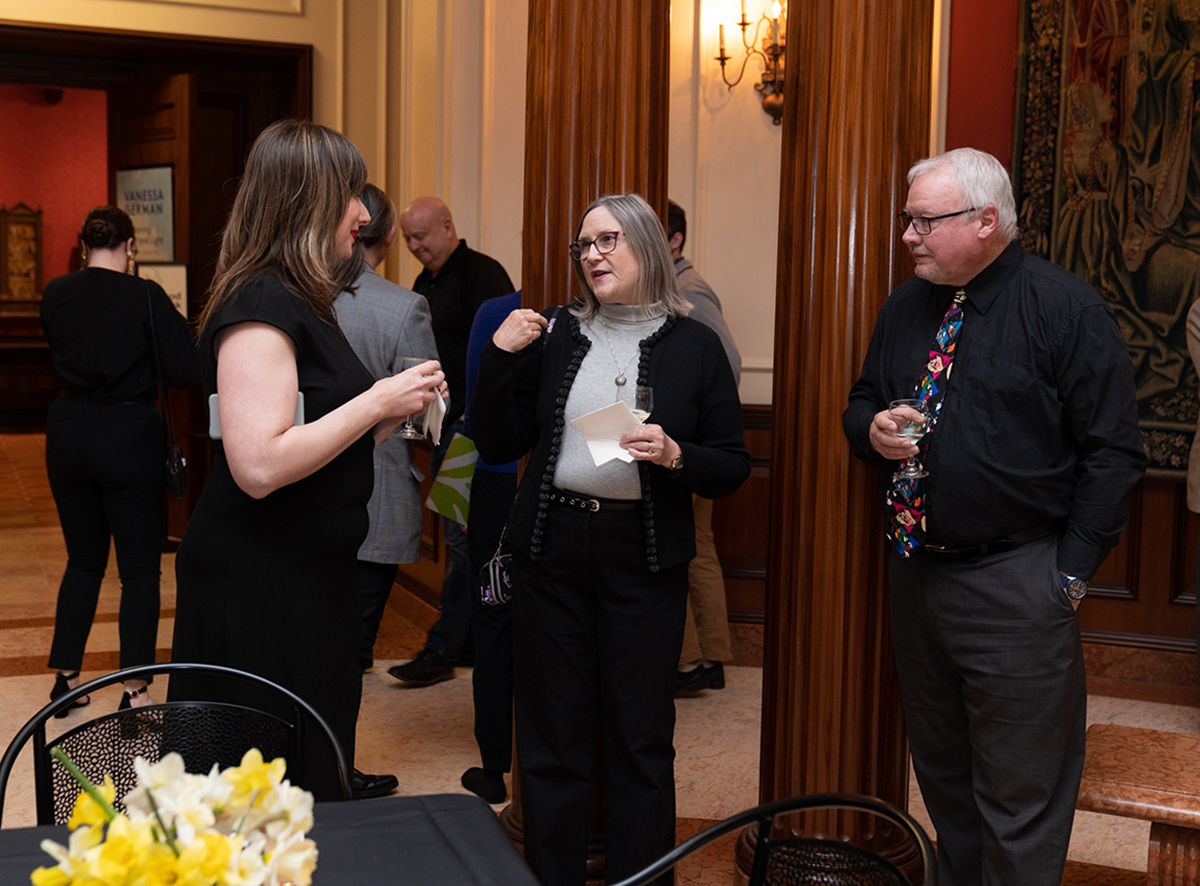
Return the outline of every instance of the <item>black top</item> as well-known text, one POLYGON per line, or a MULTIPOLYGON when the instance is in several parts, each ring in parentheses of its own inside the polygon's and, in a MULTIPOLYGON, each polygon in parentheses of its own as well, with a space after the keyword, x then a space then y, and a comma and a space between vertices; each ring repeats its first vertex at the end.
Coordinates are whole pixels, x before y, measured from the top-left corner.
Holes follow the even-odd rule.
POLYGON ((485 254, 469 249, 465 240, 461 240, 458 247, 451 254, 436 276, 425 270, 416 278, 412 289, 427 298, 430 304, 433 331, 441 364, 448 384, 451 401, 446 425, 464 413, 466 401, 466 359, 471 327, 476 311, 487 299, 508 294, 516 290, 501 264, 485 254))
POLYGON ((66 390, 96 394, 114 401, 153 402, 156 396, 149 318, 151 304, 162 372, 167 387, 187 387, 199 381, 199 359, 190 327, 158 284, 104 268, 88 268, 51 280, 44 289, 40 314, 42 328, 49 342, 56 384, 66 390))
MULTIPOLYGON (((638 462, 642 483, 648 569, 654 572, 695 558, 692 493, 711 499, 734 493, 750 474, 750 459, 743 440, 740 403, 733 374, 719 337, 709 327, 688 318, 668 319, 662 327, 642 342, 637 384, 654 386, 655 406, 652 418, 682 449, 683 467, 674 473, 662 466, 638 462)), ((534 559, 540 558, 541 530, 561 438, 567 398, 578 367, 592 344, 566 309, 551 309, 543 313, 548 319, 558 314, 551 329, 519 353, 508 353, 489 341, 483 350, 472 405, 472 431, 481 459, 493 465, 513 460, 532 450, 512 511, 505 538, 534 559)))
MULTIPOLYGON (((1114 316, 1095 289, 1065 270, 1028 254, 1014 243, 965 287, 964 319, 938 424, 922 441, 920 458, 930 475, 925 481, 927 541, 957 547, 977 545, 1042 525, 1062 527, 1057 557, 1060 571, 1089 578, 1115 544, 1127 521, 1127 496, 1144 471, 1146 460, 1139 431, 1131 364, 1114 316)), ((843 418, 844 431, 859 458, 880 458, 868 442, 872 417, 894 399, 911 398, 935 336, 955 290, 914 277, 895 289, 880 312, 859 380, 854 384, 843 418)), ((891 471, 882 471, 882 484, 890 484, 891 471)))

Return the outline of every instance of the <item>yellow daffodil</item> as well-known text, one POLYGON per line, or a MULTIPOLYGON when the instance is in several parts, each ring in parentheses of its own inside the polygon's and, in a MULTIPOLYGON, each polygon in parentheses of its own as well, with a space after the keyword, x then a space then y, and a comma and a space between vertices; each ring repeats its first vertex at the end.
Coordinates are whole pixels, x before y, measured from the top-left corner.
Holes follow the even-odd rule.
MULTIPOLYGON (((85 825, 100 825, 106 823, 109 819, 109 812, 86 791, 82 791, 78 797, 67 825, 72 829, 85 825)), ((115 801, 116 791, 111 775, 106 774, 103 784, 95 788, 110 805, 115 801)))
POLYGON ((266 764, 258 750, 249 751, 238 766, 221 773, 215 765, 207 776, 188 774, 179 754, 168 754, 158 763, 135 760, 138 784, 123 800, 127 813, 119 814, 111 807, 116 790, 109 776, 99 788, 92 785, 64 753, 59 760, 86 790, 74 807, 68 848, 46 840, 41 846, 58 865, 39 868, 30 875, 33 886, 270 886, 291 880, 296 886, 310 885, 317 855, 315 844, 304 836, 312 825, 313 796, 282 779, 287 768, 281 758, 266 764))
POLYGON ((233 805, 251 805, 260 806, 264 794, 270 790, 283 779, 286 769, 286 764, 283 758, 277 758, 269 764, 265 763, 259 749, 251 748, 243 757, 240 765, 225 770, 222 775, 234 788, 230 801, 233 805))
POLYGON ((132 875, 158 854, 156 850, 157 844, 148 822, 139 826, 133 824, 124 815, 120 815, 109 824, 105 839, 96 856, 94 864, 95 874, 104 886, 125 886, 135 881, 132 875))

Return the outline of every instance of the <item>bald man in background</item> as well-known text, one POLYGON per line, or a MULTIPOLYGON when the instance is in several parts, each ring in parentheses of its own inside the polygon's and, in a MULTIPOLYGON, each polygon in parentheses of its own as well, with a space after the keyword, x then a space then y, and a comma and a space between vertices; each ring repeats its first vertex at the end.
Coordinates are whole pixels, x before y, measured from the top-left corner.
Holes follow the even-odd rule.
MULTIPOLYGON (((428 299, 437 349, 449 388, 450 403, 441 438, 431 457, 430 469, 435 475, 455 432, 460 432, 466 403, 466 356, 471 327, 478 308, 488 299, 509 294, 516 290, 505 270, 495 259, 471 249, 457 234, 450 210, 442 200, 429 196, 416 198, 401 214, 400 227, 407 247, 423 266, 411 289, 428 299)), ((442 586, 441 615, 427 635, 425 647, 411 662, 389 668, 390 675, 412 686, 427 686, 452 678, 470 629, 471 597, 474 586, 465 531, 453 519, 442 517, 450 558, 442 586)))

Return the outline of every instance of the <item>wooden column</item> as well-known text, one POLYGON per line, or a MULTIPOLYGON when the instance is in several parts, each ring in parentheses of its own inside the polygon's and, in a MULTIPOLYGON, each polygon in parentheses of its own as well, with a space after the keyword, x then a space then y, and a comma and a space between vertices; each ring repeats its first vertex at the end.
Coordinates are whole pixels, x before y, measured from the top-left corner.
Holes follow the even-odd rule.
MULTIPOLYGON (((570 302, 579 294, 567 249, 586 206, 603 194, 637 192, 665 219, 667 204, 669 48, 670 0, 530 0, 529 12, 522 268, 523 305, 537 309, 570 302)), ((603 878, 603 792, 596 790, 588 868, 588 879, 603 878)), ((519 846, 522 839, 518 760, 514 760, 513 803, 502 812, 501 821, 519 846)))
POLYGON ((577 292, 567 248, 585 207, 604 193, 639 192, 664 218, 667 204, 669 47, 670 0, 530 0, 529 13, 522 283, 524 305, 538 309, 570 301, 577 292))
POLYGON ((782 159, 773 397, 774 407, 770 548, 766 623, 760 793, 763 801, 822 791, 868 793, 904 807, 907 794, 906 740, 889 636, 878 471, 855 460, 840 428, 850 386, 857 377, 879 307, 894 286, 912 273, 911 261, 899 238, 894 216, 903 206, 908 165, 928 154, 932 13, 929 0, 832 0, 820 3, 793 3, 790 8, 782 159))

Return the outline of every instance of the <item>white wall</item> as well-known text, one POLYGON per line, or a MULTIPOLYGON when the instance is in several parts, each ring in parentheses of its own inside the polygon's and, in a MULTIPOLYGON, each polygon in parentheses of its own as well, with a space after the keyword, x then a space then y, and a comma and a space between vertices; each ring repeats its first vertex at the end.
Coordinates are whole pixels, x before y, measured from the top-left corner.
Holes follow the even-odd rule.
MULTIPOLYGON (((516 286, 520 287, 523 202, 525 83, 528 0, 392 0, 402 6, 404 23, 398 52, 404 63, 402 145, 398 161, 400 174, 395 197, 401 208, 415 197, 432 194, 444 200, 450 208, 459 234, 471 247, 493 256, 505 267, 516 286)), ((398 281, 409 285, 421 268, 401 247, 398 281)))
MULTIPOLYGON (((759 94, 752 88, 763 72, 761 59, 752 59, 740 84, 729 92, 721 78, 718 56, 718 24, 725 24, 726 53, 734 57, 725 70, 732 81, 745 54, 736 22, 740 17, 740 0, 676 0, 672 3, 669 174, 669 194, 688 214, 688 236, 684 252, 721 298, 724 315, 743 359, 741 394, 744 403, 770 403, 778 220, 781 130, 761 108, 759 94)), ((747 18, 753 20, 770 7, 766 0, 746 0, 747 18)))

